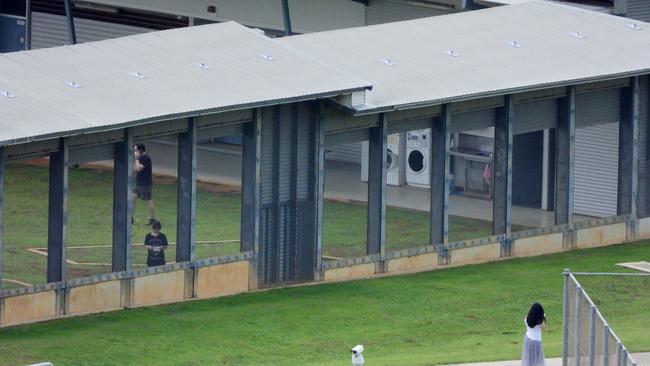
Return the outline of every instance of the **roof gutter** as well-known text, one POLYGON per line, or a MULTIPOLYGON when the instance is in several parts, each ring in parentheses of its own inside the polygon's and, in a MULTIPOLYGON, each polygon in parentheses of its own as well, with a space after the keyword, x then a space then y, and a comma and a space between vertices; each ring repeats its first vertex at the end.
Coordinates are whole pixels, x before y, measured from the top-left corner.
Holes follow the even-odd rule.
POLYGON ((141 125, 169 120, 179 119, 246 109, 259 108, 277 105, 324 99, 329 99, 352 93, 363 92, 372 88, 372 86, 367 85, 365 86, 352 88, 335 91, 312 94, 296 97, 277 99, 260 102, 239 104, 230 106, 192 111, 158 116, 125 122, 119 124, 98 126, 61 132, 0 141, 0 147, 22 144, 58 138, 62 138, 84 134, 107 132, 120 129, 134 127, 141 125))

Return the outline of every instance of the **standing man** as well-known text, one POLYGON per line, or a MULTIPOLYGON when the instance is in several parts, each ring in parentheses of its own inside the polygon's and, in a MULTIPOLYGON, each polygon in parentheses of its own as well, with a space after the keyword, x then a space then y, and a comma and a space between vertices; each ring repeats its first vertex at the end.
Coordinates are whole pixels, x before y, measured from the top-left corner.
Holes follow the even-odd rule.
POLYGON ((134 146, 134 152, 135 160, 134 169, 136 173, 136 186, 132 194, 132 224, 134 223, 135 207, 136 198, 139 198, 148 203, 149 219, 147 226, 151 225, 155 222, 154 205, 152 198, 152 161, 150 157, 146 152, 145 145, 140 143, 134 146))

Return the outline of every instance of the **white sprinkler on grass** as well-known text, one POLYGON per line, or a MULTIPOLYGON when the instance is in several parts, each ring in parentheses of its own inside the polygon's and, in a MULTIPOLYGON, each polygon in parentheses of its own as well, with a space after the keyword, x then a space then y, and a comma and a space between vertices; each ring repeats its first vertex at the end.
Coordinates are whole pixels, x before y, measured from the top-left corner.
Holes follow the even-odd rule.
POLYGON ((352 365, 355 366, 362 366, 365 362, 364 358, 362 354, 364 350, 364 348, 362 345, 358 345, 351 349, 352 357, 352 365))

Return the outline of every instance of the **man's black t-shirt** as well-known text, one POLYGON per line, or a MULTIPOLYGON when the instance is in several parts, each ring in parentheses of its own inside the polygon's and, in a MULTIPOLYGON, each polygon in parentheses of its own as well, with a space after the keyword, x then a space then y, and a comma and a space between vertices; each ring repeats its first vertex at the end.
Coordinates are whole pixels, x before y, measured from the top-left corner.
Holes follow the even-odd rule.
POLYGON ((165 263, 164 250, 168 244, 165 234, 160 233, 156 236, 154 236, 150 233, 148 233, 145 238, 144 245, 153 247, 148 252, 147 263, 149 266, 164 265, 165 263))
POLYGON ((139 163, 143 165, 144 167, 142 170, 137 172, 136 181, 136 186, 152 186, 152 163, 151 159, 148 154, 144 154, 138 159, 139 163))

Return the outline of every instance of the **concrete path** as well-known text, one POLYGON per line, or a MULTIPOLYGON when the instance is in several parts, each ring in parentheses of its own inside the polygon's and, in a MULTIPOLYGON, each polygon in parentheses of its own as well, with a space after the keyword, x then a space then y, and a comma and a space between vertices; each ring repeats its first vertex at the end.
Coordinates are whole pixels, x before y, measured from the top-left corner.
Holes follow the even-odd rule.
MULTIPOLYGON (((199 180, 221 184, 236 185, 241 185, 241 146, 219 144, 199 145, 197 161, 197 176, 199 180)), ((367 201, 367 183, 361 182, 361 174, 360 165, 333 161, 327 161, 325 183, 325 198, 338 200, 363 202, 367 201)), ((388 186, 387 195, 387 205, 422 211, 428 211, 430 202, 430 190, 426 188, 388 186)), ((492 217, 492 201, 461 196, 451 195, 449 206, 451 215, 491 221, 492 217)), ((167 143, 151 142, 146 143, 148 153, 152 156, 154 173, 175 176, 177 169, 177 148, 171 141, 167 143)), ((512 216, 513 224, 534 227, 549 227, 554 225, 554 213, 537 209, 513 206, 512 216)), ((576 216, 577 221, 588 220, 588 217, 576 216)))
MULTIPOLYGON (((501 361, 493 362, 477 363, 455 364, 452 366, 520 366, 520 360, 514 360, 510 361, 501 361)), ((650 366, 650 352, 646 353, 636 353, 632 355, 637 362, 637 366, 650 366)), ((546 358, 546 366, 562 366, 562 358, 546 358)))

